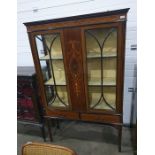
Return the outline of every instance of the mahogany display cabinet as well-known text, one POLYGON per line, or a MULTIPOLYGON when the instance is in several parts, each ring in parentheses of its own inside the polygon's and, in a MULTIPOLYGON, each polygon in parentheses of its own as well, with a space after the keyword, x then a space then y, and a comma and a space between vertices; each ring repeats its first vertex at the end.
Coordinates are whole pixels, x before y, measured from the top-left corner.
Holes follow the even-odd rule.
MULTIPOLYGON (((83 15, 57 19, 24 23, 26 25, 35 66, 37 74, 39 86, 41 93, 41 101, 45 109, 45 118, 48 120, 54 118, 58 118, 91 122, 110 124, 114 126, 118 129, 118 133, 119 151, 121 151, 121 141, 123 117, 123 94, 124 72, 125 50, 125 38, 127 14, 129 9, 118 10, 84 15, 83 15), (46 73, 42 71, 45 70, 46 68, 46 73)), ((51 139, 52 141, 52 134, 51 139)))

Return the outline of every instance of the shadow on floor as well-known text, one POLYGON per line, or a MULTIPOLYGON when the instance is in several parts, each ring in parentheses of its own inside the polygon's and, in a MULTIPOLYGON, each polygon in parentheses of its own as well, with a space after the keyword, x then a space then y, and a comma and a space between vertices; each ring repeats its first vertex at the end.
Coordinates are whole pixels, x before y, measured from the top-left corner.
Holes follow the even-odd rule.
MULTIPOLYGON (((133 153, 131 145, 130 130, 129 128, 123 128, 122 143, 122 153, 118 152, 117 139, 118 141, 117 129, 111 126, 97 124, 87 123, 72 121, 64 121, 60 123, 60 129, 54 128, 52 129, 54 142, 50 142, 48 137, 47 130, 46 128, 47 143, 51 143, 65 146, 74 149, 78 154, 79 155, 132 155, 133 153)), ((21 145, 29 141, 32 141, 43 142, 43 140, 40 129, 36 127, 32 126, 24 126, 20 124, 18 124, 17 137, 17 143, 18 155, 20 155, 21 145)))

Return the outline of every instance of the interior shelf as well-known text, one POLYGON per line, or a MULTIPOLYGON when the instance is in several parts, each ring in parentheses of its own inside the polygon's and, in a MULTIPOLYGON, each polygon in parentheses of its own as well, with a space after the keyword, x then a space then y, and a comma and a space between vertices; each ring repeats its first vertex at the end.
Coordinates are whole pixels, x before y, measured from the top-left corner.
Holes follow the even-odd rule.
MULTIPOLYGON (((90 52, 87 54, 87 58, 101 58, 101 55, 100 56, 98 52, 90 52)), ((105 52, 105 55, 103 52, 103 57, 102 58, 106 58, 117 57, 117 56, 116 52, 111 52, 109 53, 105 52)))
MULTIPOLYGON (((54 85, 54 83, 53 78, 51 78, 43 84, 47 85, 54 85)), ((57 80, 56 85, 64 85, 65 87, 66 83, 64 80, 60 79, 61 80, 57 80)))
MULTIPOLYGON (((101 58, 101 55, 100 56, 98 52, 90 52, 89 54, 88 52, 87 58, 101 58)), ((106 58, 117 57, 117 56, 116 52, 109 52, 111 53, 106 53, 104 54, 103 52, 103 57, 102 58, 106 58)), ((63 59, 62 55, 53 55, 55 56, 51 56, 51 59, 57 60, 58 59, 63 59)), ((50 60, 50 57, 49 55, 45 55, 45 56, 40 57, 40 60, 50 60)))
MULTIPOLYGON (((113 78, 104 78, 103 81, 103 86, 116 86, 116 80, 113 78)), ((95 80, 97 81, 88 81, 88 85, 91 86, 101 86, 101 81, 99 80, 95 80)))
MULTIPOLYGON (((50 60, 50 57, 49 55, 46 55, 41 57, 40 56, 40 60, 50 60)), ((55 60, 59 59, 57 60, 62 59, 64 58, 60 55, 59 57, 59 55, 55 56, 57 55, 51 57, 51 58, 55 60)))

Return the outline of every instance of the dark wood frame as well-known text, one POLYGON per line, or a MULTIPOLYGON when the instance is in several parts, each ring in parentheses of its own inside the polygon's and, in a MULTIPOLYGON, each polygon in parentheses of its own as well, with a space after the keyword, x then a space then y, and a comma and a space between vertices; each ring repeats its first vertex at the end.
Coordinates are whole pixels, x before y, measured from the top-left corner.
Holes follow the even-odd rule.
MULTIPOLYGON (((39 87, 41 92, 41 98, 43 105, 45 109, 45 117, 49 121, 50 118, 57 118, 86 121, 102 123, 111 124, 115 126, 118 130, 119 138, 119 151, 121 151, 121 138, 122 134, 123 112, 123 91, 124 71, 125 43, 126 21, 127 13, 129 9, 118 10, 114 11, 99 13, 71 17, 51 20, 35 22, 25 23, 27 30, 29 38, 31 48, 36 70, 39 83, 39 87), (85 45, 84 30, 91 27, 95 28, 102 27, 117 27, 118 33, 117 38, 118 36, 117 49, 117 78, 116 93, 117 91, 116 100, 116 113, 107 111, 103 111, 99 113, 88 111, 86 103, 88 98, 87 93, 86 65, 85 45), (66 77, 67 87, 68 94, 70 94, 69 100, 72 105, 68 110, 49 108, 47 104, 44 88, 43 80, 38 56, 37 51, 35 40, 35 35, 40 34, 45 34, 54 33, 56 32, 60 33, 61 42, 64 59, 64 66, 66 73, 66 77), (74 91, 70 84, 71 84, 70 79, 72 74, 69 68, 68 62, 69 58, 73 60, 73 53, 69 56, 67 52, 71 47, 67 44, 71 39, 78 41, 79 45, 79 52, 80 50, 79 60, 77 57, 76 59, 80 69, 78 70, 80 75, 81 81, 84 85, 84 88, 80 82, 77 84, 80 85, 80 91, 82 91, 85 97, 86 101, 81 97, 78 99, 82 102, 78 105, 71 96, 74 91)), ((52 134, 50 133, 51 141, 52 139, 52 134)))

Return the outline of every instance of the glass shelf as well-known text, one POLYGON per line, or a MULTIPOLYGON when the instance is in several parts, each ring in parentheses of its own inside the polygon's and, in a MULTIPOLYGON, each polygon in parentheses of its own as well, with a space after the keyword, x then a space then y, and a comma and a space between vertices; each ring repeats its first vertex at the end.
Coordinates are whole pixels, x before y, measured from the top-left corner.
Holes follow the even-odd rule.
MULTIPOLYGON (((66 83, 64 80, 61 79, 56 81, 56 85, 64 85, 65 87, 66 83)), ((47 85, 54 85, 54 83, 53 78, 51 78, 43 84, 47 85)))
MULTIPOLYGON (((45 55, 45 56, 40 57, 40 60, 50 60, 50 56, 49 55, 45 55)), ((64 58, 60 55, 61 56, 58 55, 56 56, 51 57, 51 59, 58 60, 56 59, 60 60, 64 58)))
MULTIPOLYGON (((103 86, 116 86, 116 82, 115 78, 104 78, 103 81, 103 86)), ((101 86, 101 82, 100 81, 102 80, 98 80, 94 81, 90 80, 89 82, 88 80, 88 85, 91 86, 101 86)))
MULTIPOLYGON (((101 54, 100 56, 98 52, 90 52, 88 53, 87 54, 87 58, 101 58, 101 54)), ((102 58, 112 58, 115 57, 113 58, 117 57, 117 56, 116 52, 111 53, 113 52, 106 54, 105 55, 104 53, 102 58)))

